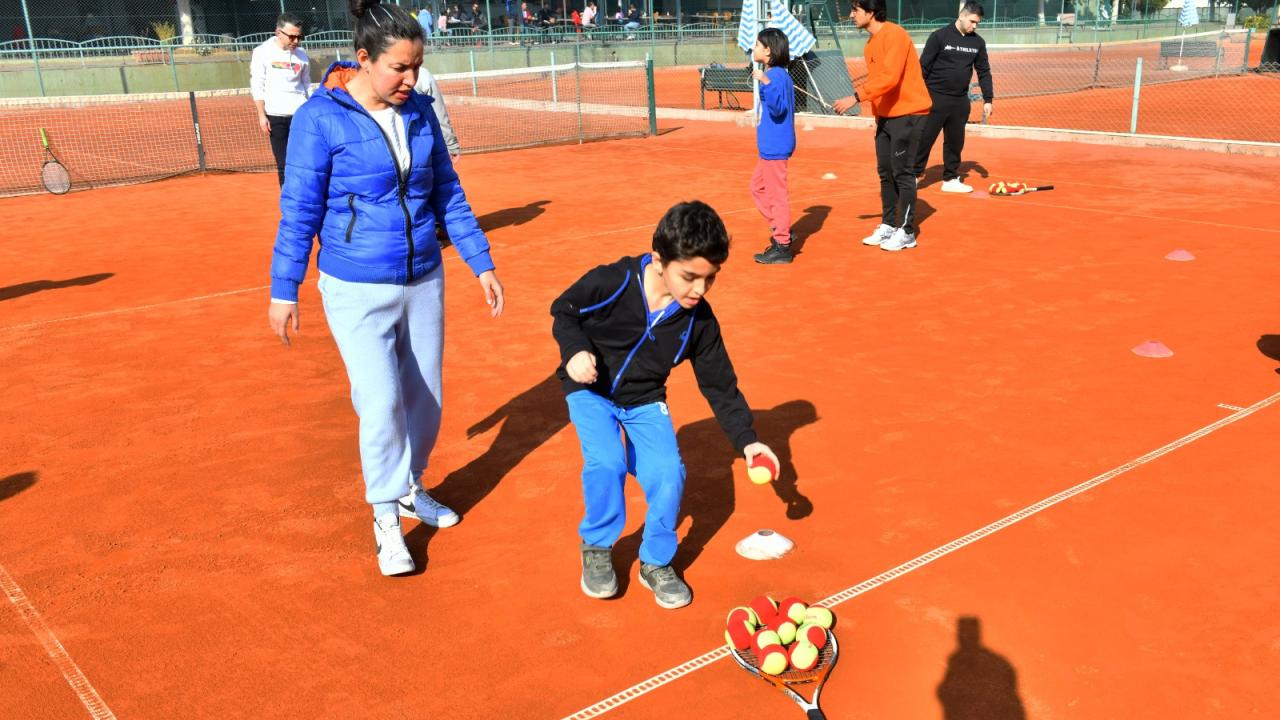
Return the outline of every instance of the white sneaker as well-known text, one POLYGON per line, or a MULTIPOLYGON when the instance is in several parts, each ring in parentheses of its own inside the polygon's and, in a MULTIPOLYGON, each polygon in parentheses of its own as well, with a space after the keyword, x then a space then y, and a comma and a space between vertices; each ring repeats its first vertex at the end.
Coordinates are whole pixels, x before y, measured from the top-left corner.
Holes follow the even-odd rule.
POLYGON ((415 564, 404 541, 398 516, 387 513, 375 519, 374 530, 379 568, 384 576, 390 576, 411 573, 415 570, 415 564))
POLYGON ((914 248, 917 245, 915 235, 906 233, 903 229, 899 228, 894 230, 891 237, 880 244, 882 250, 894 252, 906 249, 914 248))
POLYGON ((871 235, 862 240, 862 244, 872 246, 879 245, 890 238, 896 228, 886 224, 880 224, 871 235))
POLYGON ((969 193, 973 192, 973 187, 966 184, 959 178, 953 178, 942 183, 941 188, 941 192, 954 193, 969 193))
POLYGON ((432 498, 428 492, 420 487, 415 482, 411 486, 411 493, 397 501, 400 517, 415 518, 427 524, 440 528, 446 528, 455 525, 461 520, 456 512, 432 498))

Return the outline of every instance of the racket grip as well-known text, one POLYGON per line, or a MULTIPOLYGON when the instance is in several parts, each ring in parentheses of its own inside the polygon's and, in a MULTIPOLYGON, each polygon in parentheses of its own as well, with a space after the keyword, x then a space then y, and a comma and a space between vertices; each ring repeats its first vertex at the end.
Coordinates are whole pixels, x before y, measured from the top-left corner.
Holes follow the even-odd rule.
POLYGON ((39 130, 41 139, 42 141, 42 145, 47 148, 48 144, 47 136, 44 128, 42 126, 39 130))
POLYGON ((813 709, 807 710, 807 720, 827 720, 821 709, 815 708, 813 709))

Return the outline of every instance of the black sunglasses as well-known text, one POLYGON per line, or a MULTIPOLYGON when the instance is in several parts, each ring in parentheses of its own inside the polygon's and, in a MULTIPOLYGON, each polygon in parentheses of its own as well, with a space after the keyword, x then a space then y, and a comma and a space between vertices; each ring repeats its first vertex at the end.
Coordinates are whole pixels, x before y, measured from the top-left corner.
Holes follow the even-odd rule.
POLYGON ((286 33, 281 29, 277 29, 278 34, 279 33, 288 39, 295 42, 300 42, 304 39, 305 33, 300 33, 295 35, 286 33))

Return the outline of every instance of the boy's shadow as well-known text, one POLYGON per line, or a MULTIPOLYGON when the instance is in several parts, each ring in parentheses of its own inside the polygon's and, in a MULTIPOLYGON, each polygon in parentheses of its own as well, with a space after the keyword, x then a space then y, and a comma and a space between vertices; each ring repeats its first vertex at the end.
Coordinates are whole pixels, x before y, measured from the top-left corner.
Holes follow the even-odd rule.
MULTIPOLYGON (((1257 342, 1257 347, 1262 354, 1273 360, 1280 361, 1280 335, 1269 334, 1271 335, 1262 335, 1257 342)), ((1280 374, 1280 366, 1275 371, 1280 374)))
POLYGON ((792 232, 795 237, 792 249, 795 254, 801 253, 808 238, 820 231, 824 225, 832 210, 832 206, 818 205, 805 208, 804 215, 792 224, 792 232))
POLYGON ((946 673, 936 692, 944 713, 944 720, 1025 720, 1026 714, 1018 693, 1016 672, 1009 661, 982 645, 980 621, 978 617, 966 616, 957 620, 957 649, 948 659, 946 673))
MULTIPOLYGON (((431 495, 464 516, 488 495, 514 467, 568 424, 568 415, 560 381, 553 374, 513 398, 467 429, 468 438, 487 432, 501 421, 502 427, 487 450, 463 466, 449 473, 439 485, 431 489, 431 495)), ((421 522, 406 534, 406 541, 419 567, 423 567, 427 546, 437 529, 421 522)))
MULTIPOLYGON (((676 434, 686 467, 686 481, 677 528, 688 516, 692 523, 671 564, 682 574, 697 560, 707 544, 724 525, 735 509, 735 486, 746 479, 735 480, 733 462, 740 457, 725 437, 719 424, 713 417, 682 426, 676 434)), ((813 504, 799 491, 791 451, 790 440, 793 432, 818 420, 815 406, 807 400, 793 400, 766 410, 754 410, 754 426, 763 442, 777 454, 780 463, 779 476, 770 486, 786 507, 786 516, 792 520, 803 519, 813 513, 813 504)), ((643 538, 643 525, 632 533, 622 538, 615 544, 613 556, 618 576, 619 597, 625 594, 630 581, 630 569, 638 559, 638 551, 643 538)))
POLYGON ((477 217, 480 227, 487 233, 503 227, 524 224, 532 221, 545 212, 544 206, 550 204, 551 200, 537 200, 522 206, 502 209, 477 217))
POLYGON ((113 277, 115 273, 99 273, 62 280, 42 280, 23 283, 4 287, 0 287, 0 301, 8 300, 43 291, 94 284, 113 277))

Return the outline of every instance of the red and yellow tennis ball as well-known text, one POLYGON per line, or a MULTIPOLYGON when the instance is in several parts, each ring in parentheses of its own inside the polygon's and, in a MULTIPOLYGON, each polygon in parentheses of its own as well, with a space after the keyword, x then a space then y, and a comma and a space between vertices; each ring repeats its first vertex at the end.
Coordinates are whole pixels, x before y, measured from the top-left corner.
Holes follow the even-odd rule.
POLYGON ((756 615, 758 620, 758 625, 764 626, 768 626, 772 624, 776 618, 778 609, 776 604, 772 599, 765 595, 761 595, 753 599, 749 605, 756 615))
POLYGON ((744 650, 752 647, 753 633, 749 626, 745 622, 737 621, 731 621, 728 626, 725 632, 726 643, 737 650, 744 650))
POLYGON ((818 625, 825 629, 830 629, 835 619, 829 609, 819 606, 810 606, 806 611, 805 622, 818 625))
POLYGON ((767 456, 763 454, 759 454, 752 458, 748 467, 748 476, 751 481, 756 484, 766 484, 772 481, 777 477, 778 469, 775 463, 767 456))
POLYGON ((798 626, 804 623, 807 606, 797 598, 790 597, 778 603, 778 611, 780 615, 790 620, 798 626))
POLYGON ((766 648, 770 646, 782 644, 780 637, 776 631, 766 629, 755 633, 752 637, 751 642, 752 648, 759 654, 766 648))
POLYGON ((779 637, 783 646, 788 646, 797 640, 797 625, 789 620, 783 620, 778 626, 775 631, 779 637))
POLYGON ((795 643, 789 652, 789 663, 794 669, 804 671, 813 669, 818 664, 819 656, 819 649, 812 644, 802 640, 795 643))
POLYGON ((811 623, 807 623, 798 627, 797 634, 797 641, 810 643, 820 649, 825 646, 827 639, 827 633, 826 629, 819 625, 811 623))
POLYGON ((759 624, 759 620, 755 612, 750 607, 739 606, 731 610, 726 619, 726 624, 731 624, 735 622, 742 622, 749 626, 750 630, 754 631, 759 624))
POLYGON ((781 645, 774 645, 764 648, 758 655, 759 668, 762 672, 772 675, 779 675, 787 669, 789 662, 789 657, 787 652, 781 645))

